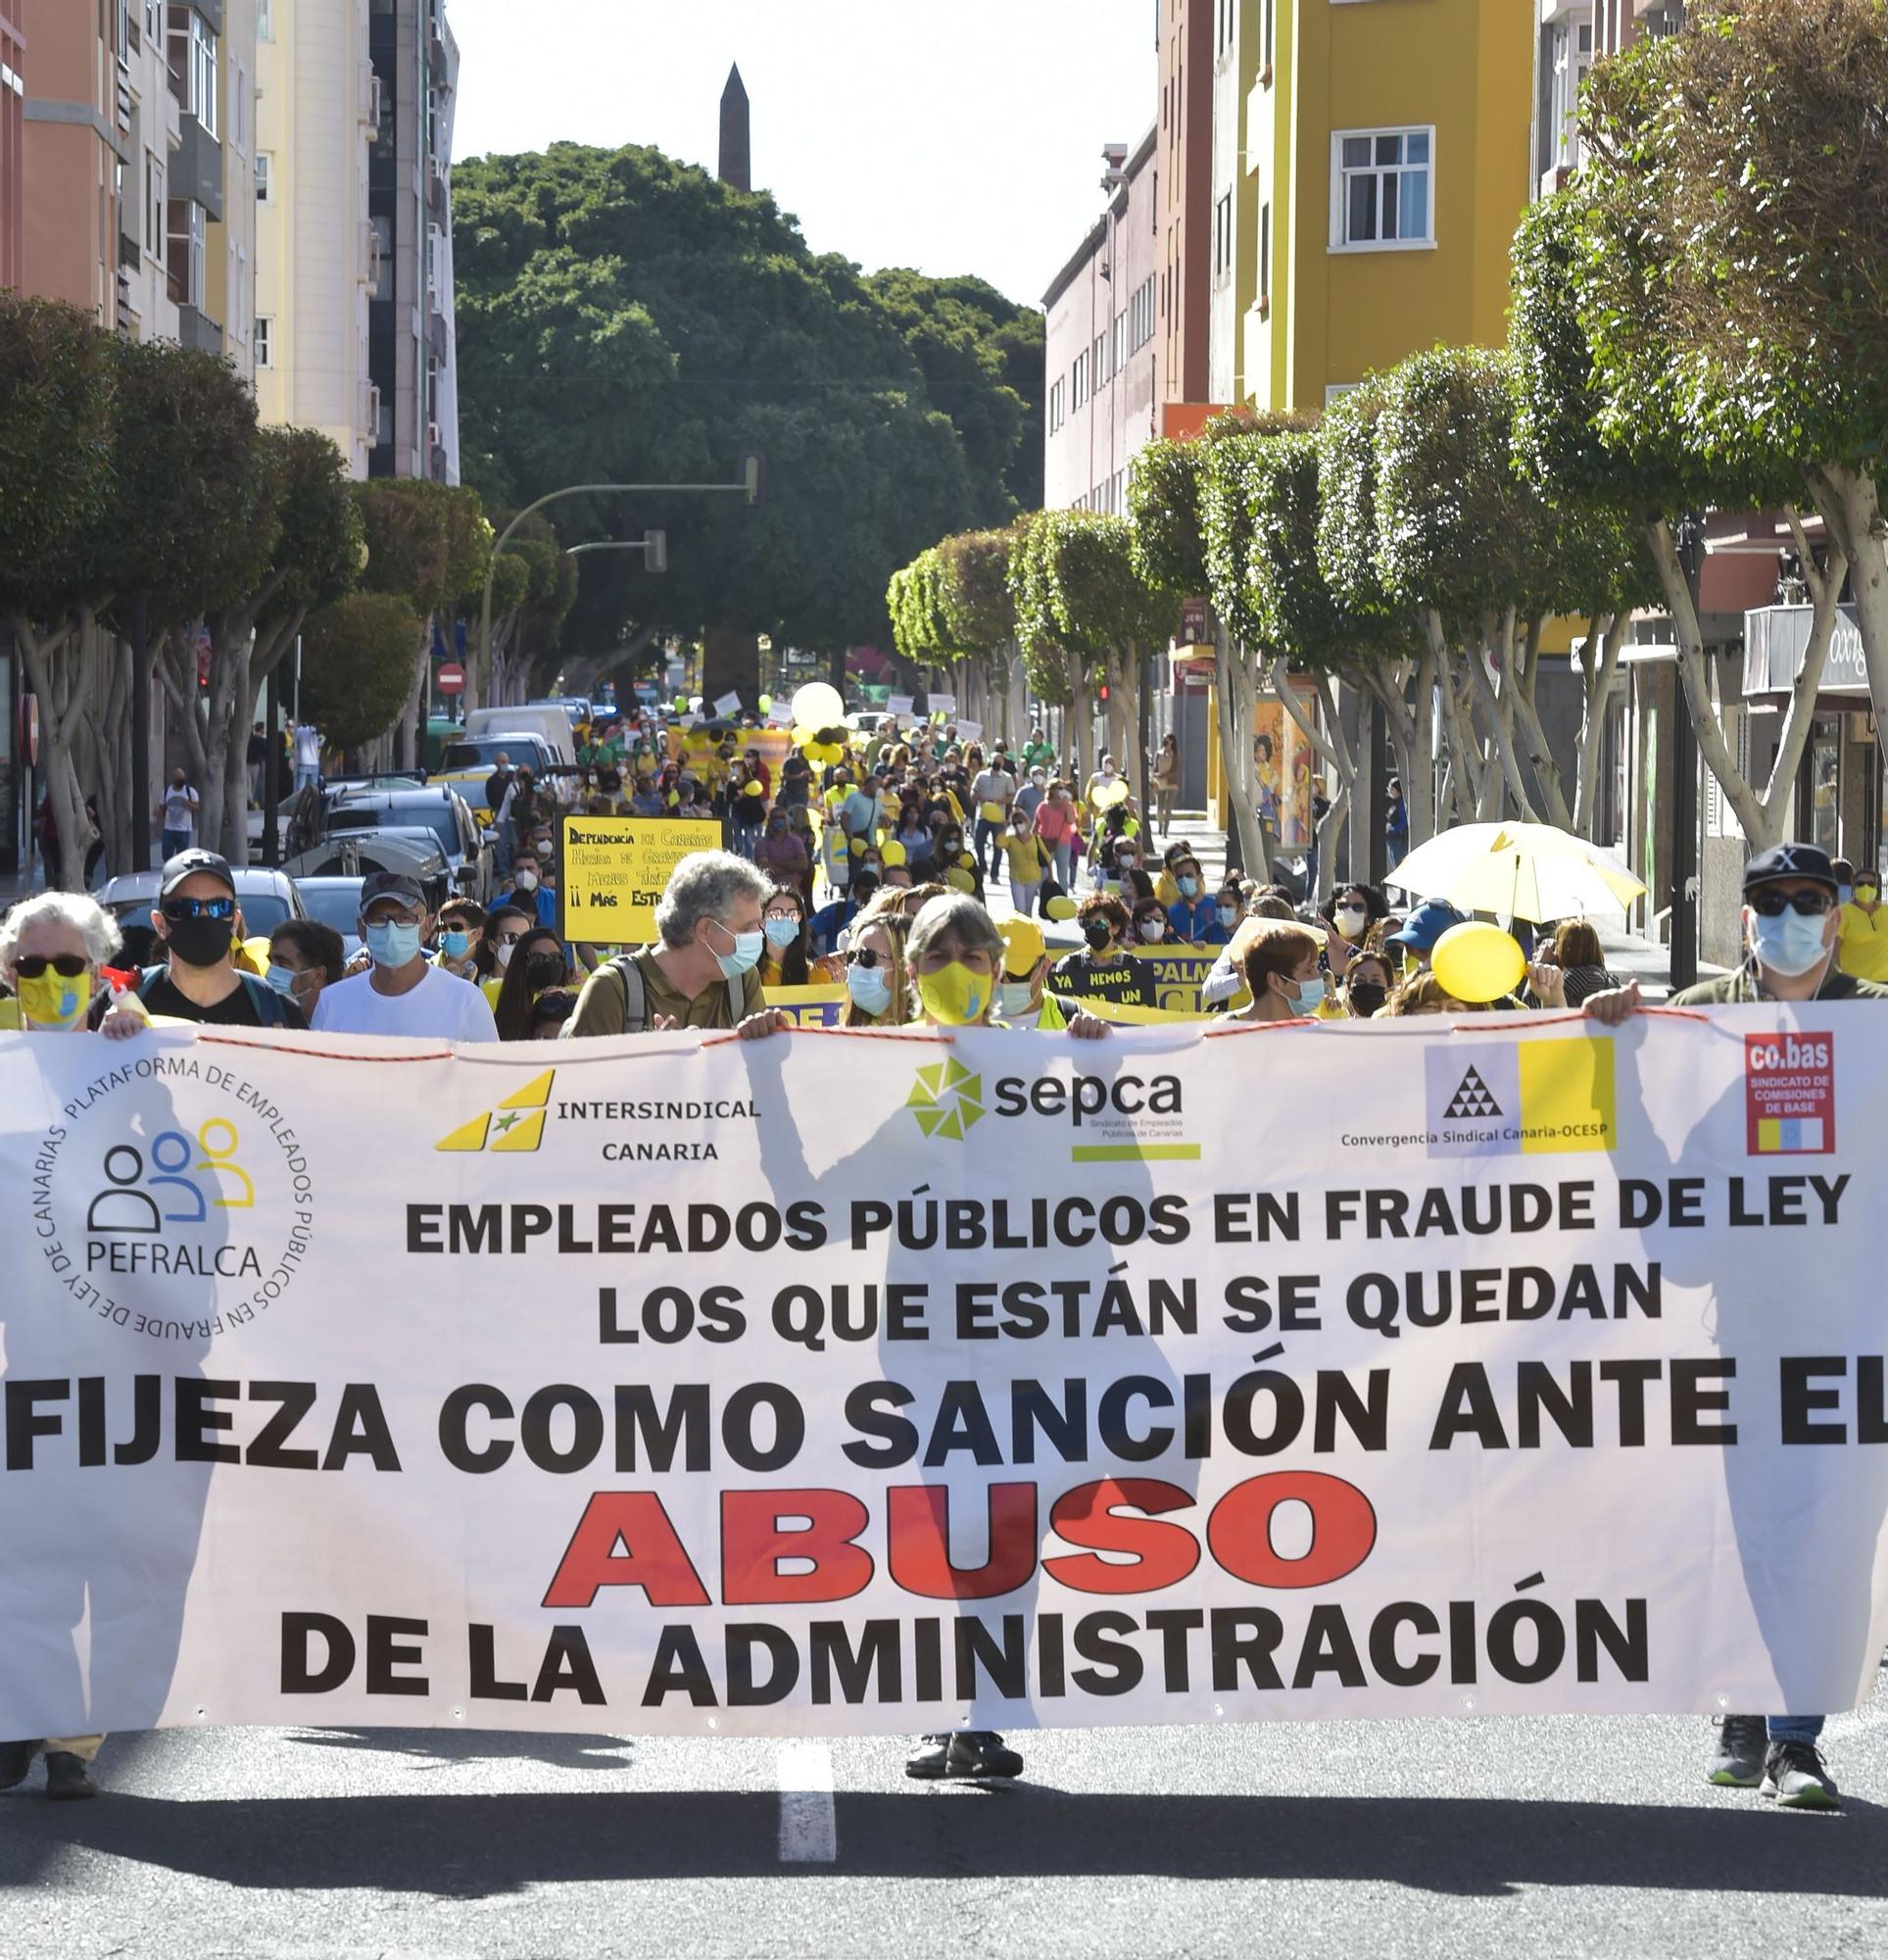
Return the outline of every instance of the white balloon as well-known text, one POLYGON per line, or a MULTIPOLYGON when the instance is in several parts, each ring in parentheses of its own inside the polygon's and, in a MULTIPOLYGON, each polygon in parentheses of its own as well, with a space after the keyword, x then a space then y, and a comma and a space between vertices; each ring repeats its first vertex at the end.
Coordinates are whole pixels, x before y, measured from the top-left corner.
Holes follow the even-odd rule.
POLYGON ((813 682, 801 686, 793 696, 792 709, 796 725, 817 729, 837 725, 842 722, 845 713, 844 701, 838 689, 826 682, 813 682))

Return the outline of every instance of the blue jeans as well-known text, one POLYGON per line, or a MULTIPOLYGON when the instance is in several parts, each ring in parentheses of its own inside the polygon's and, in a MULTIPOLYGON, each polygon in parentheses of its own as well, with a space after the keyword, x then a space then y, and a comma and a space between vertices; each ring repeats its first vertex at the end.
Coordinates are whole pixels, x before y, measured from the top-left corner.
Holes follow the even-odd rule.
POLYGON ((980 865, 988 864, 990 878, 993 880, 1002 875, 1002 857, 1000 841, 1006 828, 1003 822, 993 822, 980 816, 976 820, 974 835, 974 852, 980 865))
POLYGON ((1821 1715, 1793 1717, 1781 1716, 1766 1718, 1768 1738, 1771 1742, 1796 1741, 1814 1744, 1819 1737, 1825 1718, 1821 1715))
POLYGON ((161 834, 160 847, 161 859, 167 860, 189 848, 191 840, 191 832, 183 830, 164 829, 161 834))

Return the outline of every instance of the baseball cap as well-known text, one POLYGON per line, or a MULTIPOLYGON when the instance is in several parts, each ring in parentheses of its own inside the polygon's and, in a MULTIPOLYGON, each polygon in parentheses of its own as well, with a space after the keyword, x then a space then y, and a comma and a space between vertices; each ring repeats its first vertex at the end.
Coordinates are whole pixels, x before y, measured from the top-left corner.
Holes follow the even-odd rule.
POLYGON ((360 905, 363 917, 373 904, 383 899, 394 899, 426 909, 427 898, 424 888, 417 879, 408 874, 390 871, 380 871, 368 875, 363 881, 360 905))
POLYGON ((1437 940, 1450 928, 1467 922, 1466 915, 1447 902, 1433 899, 1425 901, 1410 911, 1400 931, 1387 936, 1390 940, 1425 954, 1431 952, 1437 940))
POLYGON ((1043 956, 1046 944, 1041 929, 1031 918, 1013 916, 1001 922, 998 929, 1006 948, 1004 966, 1005 973, 1012 981, 1028 978, 1043 956))
POLYGON ((1787 878, 1811 880, 1823 885, 1832 893, 1838 892, 1838 882, 1828 854, 1812 844, 1786 841, 1755 855, 1748 860, 1744 871, 1743 890, 1747 894, 1764 884, 1787 878))
POLYGON ((236 894, 232 871, 226 859, 218 854, 196 846, 177 854, 166 861, 161 870, 160 898, 169 897, 186 879, 193 875, 205 874, 215 877, 226 887, 233 898, 236 894))

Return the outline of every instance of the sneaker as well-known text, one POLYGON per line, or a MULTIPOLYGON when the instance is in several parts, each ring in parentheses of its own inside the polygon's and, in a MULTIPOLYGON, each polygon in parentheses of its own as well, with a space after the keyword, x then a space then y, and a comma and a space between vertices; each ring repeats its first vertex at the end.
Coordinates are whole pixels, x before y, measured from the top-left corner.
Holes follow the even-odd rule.
POLYGON ((1003 1744, 1001 1736, 993 1732, 959 1732, 948 1735, 928 1736, 922 1739, 923 1746, 907 1760, 906 1775, 922 1779, 1003 1779, 1019 1777, 1024 1767, 1021 1755, 1003 1744))
POLYGON ((1759 1786, 1764 1776, 1767 1735, 1765 1717, 1745 1715, 1729 1715, 1719 1720, 1716 1747, 1707 1762, 1707 1782, 1715 1786, 1748 1788, 1759 1786))
POLYGON ((1841 1808, 1841 1799, 1834 1782, 1828 1777, 1816 1747, 1809 1741, 1789 1740, 1770 1742, 1765 1763, 1761 1793, 1774 1798, 1782 1806, 1834 1810, 1841 1808))
POLYGON ((22 1782, 28 1772, 38 1744, 33 1740, 16 1740, 0 1743, 0 1789, 12 1788, 22 1782))
POLYGON ((46 1756, 46 1794, 52 1800, 76 1800, 92 1798, 99 1792, 85 1761, 75 1754, 65 1751, 49 1751, 46 1756))

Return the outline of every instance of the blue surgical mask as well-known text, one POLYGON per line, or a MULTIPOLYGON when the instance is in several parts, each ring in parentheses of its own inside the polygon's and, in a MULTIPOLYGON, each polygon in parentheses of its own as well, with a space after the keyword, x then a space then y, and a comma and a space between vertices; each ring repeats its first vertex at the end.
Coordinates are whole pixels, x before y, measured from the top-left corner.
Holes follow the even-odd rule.
POLYGON ((1320 975, 1309 981, 1293 983, 1293 1000, 1296 1012, 1302 1016, 1313 1016, 1323 1004, 1327 996, 1327 981, 1320 975))
POLYGON ((1236 905, 1221 904, 1217 906, 1219 923, 1224 927, 1230 929, 1237 924, 1239 917, 1239 908, 1236 905))
POLYGON ((1029 981, 1018 982, 1002 981, 997 988, 997 1012, 1003 1019, 1008 1020, 1026 1014, 1031 1007, 1032 985, 1029 981))
POLYGON ((783 950, 795 944, 799 936, 799 922, 796 919, 776 917, 765 920, 763 929, 767 941, 776 948, 783 950))
POLYGON ((294 971, 278 964, 270 963, 265 975, 266 984, 273 991, 284 996, 292 996, 297 975, 294 971))
POLYGON ((854 962, 847 968, 847 985, 850 1001, 863 1011, 876 1017, 883 1014, 892 1004, 892 988, 887 972, 879 966, 868 968, 854 962))
POLYGON ((767 935, 760 929, 736 934, 716 920, 716 925, 734 939, 734 950, 726 955, 716 951, 714 956, 723 978, 732 980, 747 974, 759 962, 767 935))
POLYGON ((390 921, 367 924, 365 942, 374 964, 395 970, 410 963, 420 954, 421 930, 417 923, 404 924, 390 921))
POLYGON ((1199 890, 1199 879, 1188 876, 1182 876, 1177 879, 1178 890, 1182 896, 1190 900, 1196 896, 1199 890))
POLYGON ((440 939, 440 950, 445 957, 456 960, 463 958, 470 949, 470 935, 467 931, 450 929, 442 932, 440 939))
POLYGON ((1807 973, 1825 957, 1827 951, 1824 941, 1826 914, 1805 916, 1791 908, 1774 917, 1752 914, 1752 941, 1758 962, 1783 976, 1794 977, 1807 973))

